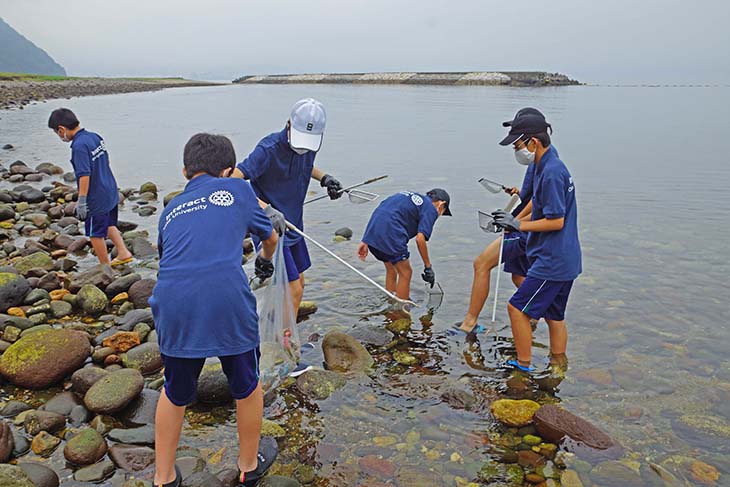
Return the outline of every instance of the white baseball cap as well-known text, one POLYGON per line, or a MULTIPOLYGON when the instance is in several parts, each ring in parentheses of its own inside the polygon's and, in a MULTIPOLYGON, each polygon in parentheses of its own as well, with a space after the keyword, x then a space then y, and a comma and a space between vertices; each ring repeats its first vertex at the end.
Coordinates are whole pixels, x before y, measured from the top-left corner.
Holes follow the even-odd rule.
POLYGON ((323 105, 318 101, 312 98, 299 100, 292 108, 290 118, 290 143, 292 147, 299 149, 305 149, 317 152, 320 148, 326 123, 326 113, 323 105))

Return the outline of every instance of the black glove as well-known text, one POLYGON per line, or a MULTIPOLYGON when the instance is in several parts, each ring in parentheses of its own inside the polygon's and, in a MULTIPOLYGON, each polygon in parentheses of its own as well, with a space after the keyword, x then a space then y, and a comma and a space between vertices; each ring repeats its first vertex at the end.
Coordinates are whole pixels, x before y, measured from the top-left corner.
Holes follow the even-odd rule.
POLYGON ((274 267, 272 261, 264 258, 260 255, 258 255, 255 261, 255 276, 262 281, 269 278, 273 275, 274 271, 274 267))
POLYGON ((329 174, 325 174, 322 178, 320 182, 322 187, 326 187, 329 196, 332 201, 341 197, 343 193, 342 190, 342 186, 340 182, 329 174))
POLYGON ((491 213, 493 215, 495 224, 505 230, 512 231, 519 231, 521 223, 518 219, 514 217, 511 213, 504 210, 497 210, 491 213))
POLYGON ((435 273, 432 267, 425 267, 421 277, 426 283, 430 284, 430 287, 433 288, 435 284, 435 273))
POLYGON ((279 235, 283 235, 287 231, 286 221, 283 214, 270 205, 268 205, 264 210, 264 212, 271 222, 274 229, 279 235))

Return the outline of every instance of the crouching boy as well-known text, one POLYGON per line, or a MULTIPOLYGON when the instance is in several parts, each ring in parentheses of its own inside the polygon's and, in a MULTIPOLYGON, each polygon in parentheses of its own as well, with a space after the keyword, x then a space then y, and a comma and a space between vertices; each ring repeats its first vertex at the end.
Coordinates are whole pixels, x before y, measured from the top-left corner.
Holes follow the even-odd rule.
POLYGON ((449 195, 445 190, 436 188, 430 191, 425 195, 408 191, 395 194, 385 199, 372 214, 358 249, 359 258, 364 261, 369 253, 384 264, 386 272, 386 289, 401 299, 410 299, 410 284, 412 273, 409 258, 408 242, 415 236, 419 253, 425 266, 421 278, 433 288, 435 281, 435 276, 429 256, 427 242, 430 238, 437 218, 441 215, 451 216, 449 195))
POLYGON ((271 465, 277 454, 276 441, 259 441, 262 421, 263 398, 259 380, 259 334, 255 300, 242 267, 243 240, 247 233, 260 237, 263 244, 260 258, 269 263, 276 246, 277 238, 249 183, 229 176, 235 165, 235 152, 229 139, 219 135, 196 134, 185 145, 183 174, 189 181, 183 192, 168 204, 160 217, 158 242, 160 265, 157 283, 150 301, 164 363, 165 384, 157 408, 155 422, 156 486, 177 487, 181 482, 180 473, 175 465, 176 451, 182 429, 185 407, 194 401, 200 372, 207 357, 219 357, 237 408, 237 424, 240 450, 238 458, 239 485, 253 486, 271 465))

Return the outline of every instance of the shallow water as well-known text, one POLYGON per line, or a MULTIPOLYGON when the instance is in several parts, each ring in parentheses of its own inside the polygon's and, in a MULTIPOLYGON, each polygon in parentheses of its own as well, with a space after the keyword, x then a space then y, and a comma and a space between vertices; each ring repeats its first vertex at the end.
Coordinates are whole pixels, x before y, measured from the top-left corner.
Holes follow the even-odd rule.
MULTIPOLYGON (((288 474, 300 461, 315 467, 317 485, 347 486, 368 480, 357 461, 376 452, 398 466, 392 477, 398 485, 456 485, 456 477, 471 480, 490 457, 483 438, 496 427, 485 411, 463 412, 440 398, 445 387, 467 389, 483 400, 497 394, 553 396, 567 408, 596 423, 624 445, 637 459, 657 462, 672 454, 692 457, 715 465, 723 475, 718 485, 730 485, 726 446, 701 438, 689 444, 672 429, 677 417, 688 414, 712 415, 730 425, 730 376, 728 306, 730 175, 722 142, 728 130, 729 88, 656 88, 574 87, 539 89, 482 87, 228 86, 54 101, 0 114, 0 144, 13 143, 15 151, 0 151, 0 164, 22 159, 29 165, 50 161, 68 168, 68 149, 45 126, 51 109, 65 105, 76 111, 85 126, 104 135, 120 186, 137 187, 146 180, 156 181, 163 194, 185 185, 180 171, 183 144, 196 131, 211 131, 231 136, 241 160, 262 136, 283 126, 290 105, 300 97, 314 96, 326 104, 330 123, 317 164, 347 185, 386 173, 391 177, 367 188, 384 196, 403 189, 425 191, 437 185, 451 191, 454 217, 439 220, 429 247, 437 276, 446 293, 442 304, 423 325, 417 319, 427 311, 416 309, 408 348, 422 363, 411 369, 391 364, 388 354, 376 355, 376 372, 369 378, 352 379, 327 401, 304 403, 291 389, 266 410, 269 416, 287 425, 293 436, 285 441, 279 469, 288 474), (497 323, 498 336, 470 345, 446 336, 445 330, 464 316, 471 282, 471 261, 492 238, 477 228, 476 210, 503 206, 507 198, 486 193, 475 181, 481 176, 518 186, 523 173, 508 150, 496 145, 504 132, 500 124, 522 106, 539 106, 554 126, 554 143, 576 180, 584 272, 575 285, 568 310, 570 367, 557 392, 517 392, 507 387, 508 374, 496 368, 509 350, 506 302, 513 288, 506 274, 502 276, 497 323)), ((383 326, 384 315, 362 316, 385 308, 379 294, 316 249, 310 249, 315 265, 309 273, 305 299, 317 300, 321 310, 302 324, 301 337, 359 325, 383 326)), ((382 279, 380 263, 357 261, 354 249, 374 205, 351 205, 344 200, 315 202, 305 211, 306 230, 369 275, 382 279), (349 225, 356 233, 352 242, 331 243, 335 229, 349 225)), ((189 443, 214 454, 227 445, 220 468, 235 452, 231 410, 190 413, 189 443)), ((536 333, 535 359, 540 365, 547 352, 547 330, 542 322, 536 333)), ((157 217, 141 218, 128 211, 123 216, 153 231, 157 217)), ((422 303, 427 297, 414 271, 414 297, 422 303)), ((491 313, 491 298, 481 318, 486 323, 491 313)), ((421 268, 414 246, 414 270, 421 268)))

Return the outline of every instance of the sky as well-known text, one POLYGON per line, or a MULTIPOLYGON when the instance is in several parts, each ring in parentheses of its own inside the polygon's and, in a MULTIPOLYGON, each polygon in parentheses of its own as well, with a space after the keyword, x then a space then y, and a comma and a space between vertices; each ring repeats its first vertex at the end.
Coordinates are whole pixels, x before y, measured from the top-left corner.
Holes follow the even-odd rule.
POLYGON ((0 17, 47 52, 73 76, 183 76, 204 79, 229 80, 241 75, 328 72, 537 70, 563 73, 584 82, 605 84, 660 83, 730 83, 730 3, 726 0, 678 1, 660 0, 617 0, 605 1, 567 0, 510 2, 487 0, 203 0, 129 0, 113 2, 94 0, 0 0, 0 17))

